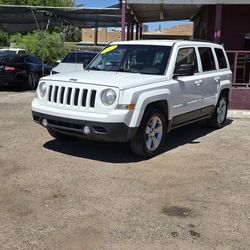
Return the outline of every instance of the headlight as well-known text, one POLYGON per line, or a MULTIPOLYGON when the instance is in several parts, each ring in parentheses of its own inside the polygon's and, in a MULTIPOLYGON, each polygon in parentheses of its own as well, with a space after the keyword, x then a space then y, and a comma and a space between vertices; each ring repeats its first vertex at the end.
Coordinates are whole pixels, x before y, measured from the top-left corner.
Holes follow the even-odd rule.
POLYGON ((113 104, 114 104, 114 103, 116 100, 116 95, 115 91, 114 91, 111 89, 107 89, 103 91, 101 97, 102 103, 107 106, 109 106, 113 104))
POLYGON ((46 94, 48 86, 47 85, 45 82, 41 82, 39 85, 38 89, 39 91, 39 95, 43 98, 46 94))

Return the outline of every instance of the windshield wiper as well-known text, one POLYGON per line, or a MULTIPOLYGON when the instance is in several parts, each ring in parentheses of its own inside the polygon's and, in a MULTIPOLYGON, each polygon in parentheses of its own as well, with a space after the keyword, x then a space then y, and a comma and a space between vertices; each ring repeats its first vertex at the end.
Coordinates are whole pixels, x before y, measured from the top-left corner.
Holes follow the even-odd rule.
POLYGON ((118 70, 119 72, 132 73, 139 73, 139 72, 134 70, 128 69, 122 69, 122 68, 118 70))
POLYGON ((103 70, 97 67, 98 66, 94 66, 86 69, 87 70, 94 70, 98 71, 103 70))

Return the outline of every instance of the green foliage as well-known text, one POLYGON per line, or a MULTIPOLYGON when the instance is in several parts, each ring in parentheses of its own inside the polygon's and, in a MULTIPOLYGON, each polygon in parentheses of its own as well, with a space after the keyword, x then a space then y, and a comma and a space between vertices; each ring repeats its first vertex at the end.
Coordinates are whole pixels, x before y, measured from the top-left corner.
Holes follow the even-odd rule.
POLYGON ((75 0, 0 0, 0 4, 17 5, 22 5, 39 6, 47 6, 64 7, 71 7, 76 6, 76 4, 75 0))
POLYGON ((34 31, 34 32, 26 34, 27 35, 22 35, 19 33, 17 33, 10 38, 11 42, 15 43, 17 47, 25 48, 27 52, 35 55, 41 58, 47 62, 51 64, 55 63, 65 52, 63 51, 62 46, 61 39, 59 34, 55 32, 50 33, 48 32, 34 31))
MULTIPOLYGON (((67 51, 62 48, 62 38, 64 42, 65 41, 74 42, 81 40, 81 33, 79 28, 71 26, 66 27, 56 27, 46 32, 44 31, 35 31, 30 33, 24 34, 18 33, 11 35, 10 42, 14 43, 16 47, 25 48, 27 52, 35 55, 39 57, 49 63, 53 64, 57 60, 63 56, 67 51)), ((72 7, 77 6, 76 0, 0 0, 0 4, 17 5, 45 6, 66 7, 72 7)), ((0 32, 0 46, 8 46, 8 34, 4 32, 0 32)))
POLYGON ((8 34, 5 32, 0 31, 0 46, 4 46, 5 47, 6 46, 7 48, 8 44, 8 34))

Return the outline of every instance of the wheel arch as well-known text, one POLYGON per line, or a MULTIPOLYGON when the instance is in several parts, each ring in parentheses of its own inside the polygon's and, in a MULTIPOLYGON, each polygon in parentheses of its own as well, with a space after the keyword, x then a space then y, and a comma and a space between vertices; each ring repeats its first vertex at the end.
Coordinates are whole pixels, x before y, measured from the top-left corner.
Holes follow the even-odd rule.
POLYGON ((140 124, 143 116, 146 110, 151 108, 155 108, 161 111, 165 117, 166 121, 170 119, 172 115, 171 108, 170 110, 171 105, 170 92, 169 90, 164 90, 160 90, 147 92, 140 95, 136 104, 136 108, 132 117, 130 124, 131 127, 139 127, 140 124))
POLYGON ((231 92, 229 88, 225 88, 221 90, 218 100, 223 96, 226 97, 227 103, 229 103, 230 98, 230 94, 231 92))

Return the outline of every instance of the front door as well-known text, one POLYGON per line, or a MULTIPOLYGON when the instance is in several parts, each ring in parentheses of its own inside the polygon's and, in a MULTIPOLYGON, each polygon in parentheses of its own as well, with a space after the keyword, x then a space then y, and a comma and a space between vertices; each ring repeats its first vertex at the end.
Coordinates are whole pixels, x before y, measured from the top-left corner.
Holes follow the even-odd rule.
POLYGON ((200 101, 202 97, 202 86, 203 82, 200 78, 200 76, 198 68, 197 57, 195 48, 191 47, 187 47, 183 48, 180 48, 178 52, 176 61, 175 65, 176 69, 179 65, 186 64, 192 64, 195 68, 195 74, 191 76, 180 76, 175 80, 173 94, 174 95, 173 102, 173 112, 174 116, 176 116, 196 110, 200 108, 200 101))

